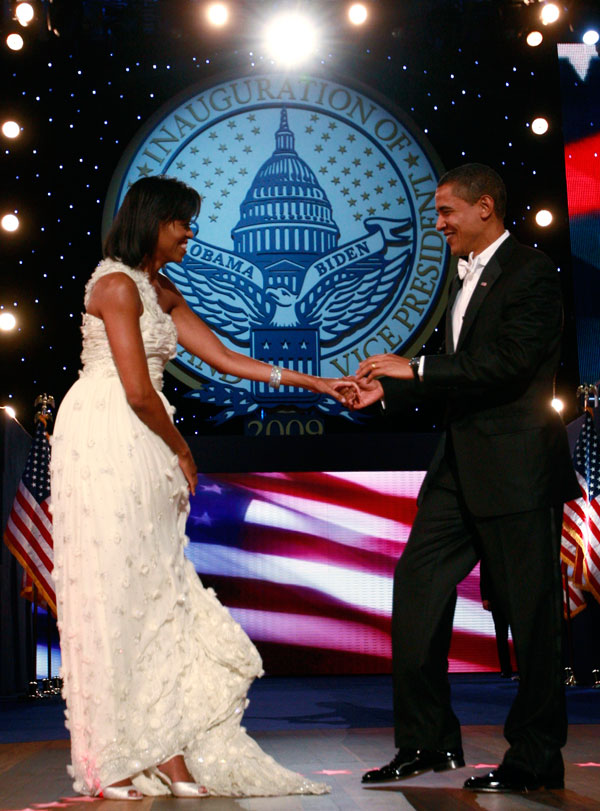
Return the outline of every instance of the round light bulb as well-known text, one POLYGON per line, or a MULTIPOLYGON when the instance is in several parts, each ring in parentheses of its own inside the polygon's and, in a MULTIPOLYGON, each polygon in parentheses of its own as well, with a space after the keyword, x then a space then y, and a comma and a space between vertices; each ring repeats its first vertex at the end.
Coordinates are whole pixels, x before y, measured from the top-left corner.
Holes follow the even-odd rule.
POLYGON ((5 121, 2 125, 2 132, 6 138, 15 138, 19 136, 21 129, 18 123, 14 121, 5 121))
POLYGON ((10 232, 13 232, 17 230, 19 226, 19 221, 17 217, 13 214, 7 214, 2 217, 0 223, 3 229, 10 232))
POLYGON ((15 12, 15 16, 18 21, 22 26, 26 26, 33 20, 34 16, 34 10, 31 4, 26 2, 22 2, 17 5, 15 12))
POLYGON ((593 46, 599 41, 600 35, 598 31, 591 29, 586 31, 583 35, 582 40, 584 44, 593 46))
POLYGON ((16 231, 19 226, 19 218, 12 214, 5 214, 0 221, 0 225, 1 224, 5 231, 16 231))
POLYGON ((531 31, 528 35, 526 39, 528 45, 532 47, 537 47, 542 43, 543 39, 543 35, 538 31, 531 31))
POLYGON ((12 330, 16 325, 16 320, 13 314, 6 312, 2 312, 0 315, 0 330, 7 332, 12 330))
POLYGON ((549 210, 543 209, 537 212, 535 216, 536 223, 541 227, 548 227, 552 223, 553 219, 552 213, 549 210))
POLYGON ((6 39, 6 43, 9 48, 14 51, 22 50, 24 44, 24 40, 20 34, 13 33, 8 35, 6 39))
POLYGON ((229 18, 229 12, 227 6, 221 3, 211 3, 207 9, 207 18, 212 25, 219 26, 225 25, 229 18))
POLYGON ((16 419, 16 414, 15 409, 11 406, 6 405, 1 407, 10 418, 15 419, 16 419))
POLYGON ((564 404, 562 400, 560 398, 554 397, 551 402, 551 406, 558 412, 562 412, 564 409, 564 404))
POLYGON ((265 33, 265 46, 270 57, 275 61, 288 66, 298 65, 309 57, 314 51, 316 47, 316 32, 310 21, 305 17, 295 12, 286 12, 276 17, 268 26, 265 33))
POLYGON ((355 25, 361 25, 366 21, 367 17, 367 9, 364 4, 360 3, 354 3, 349 7, 348 12, 348 17, 350 22, 355 25))
POLYGON ((538 117, 533 120, 531 124, 531 128, 533 132, 537 135, 541 135, 546 133, 549 128, 549 124, 547 120, 542 117, 538 117))
POLYGON ((557 4, 553 3, 547 3, 542 7, 540 16, 542 23, 545 25, 551 24, 557 21, 560 15, 560 10, 557 4))

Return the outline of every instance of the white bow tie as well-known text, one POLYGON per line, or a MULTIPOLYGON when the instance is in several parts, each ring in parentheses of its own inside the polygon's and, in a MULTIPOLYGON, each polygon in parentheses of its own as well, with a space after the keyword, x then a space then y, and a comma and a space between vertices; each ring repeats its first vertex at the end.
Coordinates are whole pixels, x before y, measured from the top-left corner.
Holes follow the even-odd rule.
POLYGON ((471 273, 478 269, 479 265, 479 258, 478 256, 471 259, 458 259, 457 268, 458 275, 461 281, 464 280, 467 274, 471 273))

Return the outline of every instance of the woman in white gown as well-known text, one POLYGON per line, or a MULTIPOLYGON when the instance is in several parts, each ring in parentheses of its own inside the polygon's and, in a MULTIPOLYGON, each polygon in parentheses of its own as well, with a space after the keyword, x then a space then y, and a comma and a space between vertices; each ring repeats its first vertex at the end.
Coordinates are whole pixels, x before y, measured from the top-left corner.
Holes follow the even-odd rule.
POLYGON ((56 585, 67 723, 70 732, 74 789, 83 794, 118 799, 141 799, 143 794, 258 796, 324 792, 328 789, 280 766, 248 737, 240 724, 249 685, 263 671, 257 650, 210 589, 205 589, 184 553, 189 494, 196 489, 197 471, 190 449, 172 421, 173 410, 161 391, 164 365, 175 355, 177 341, 216 370, 239 377, 307 388, 343 400, 340 383, 270 366, 227 349, 210 329, 190 310, 180 292, 159 270, 168 262, 180 262, 185 254, 191 221, 200 209, 196 191, 173 178, 153 177, 140 180, 129 189, 104 245, 104 257, 86 285, 81 376, 65 396, 56 417, 51 463, 56 585))

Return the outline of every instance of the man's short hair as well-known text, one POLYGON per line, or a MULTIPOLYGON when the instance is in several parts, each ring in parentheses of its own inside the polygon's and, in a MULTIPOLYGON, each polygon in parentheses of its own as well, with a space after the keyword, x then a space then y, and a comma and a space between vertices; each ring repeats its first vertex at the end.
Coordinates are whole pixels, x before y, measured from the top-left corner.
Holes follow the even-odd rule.
POLYGON ((452 185, 457 196, 463 199, 472 205, 476 203, 482 195, 486 194, 493 198, 496 215, 503 220, 505 216, 507 195, 504 182, 498 173, 487 165, 476 163, 468 163, 450 170, 443 175, 438 182, 438 187, 445 185, 452 185))

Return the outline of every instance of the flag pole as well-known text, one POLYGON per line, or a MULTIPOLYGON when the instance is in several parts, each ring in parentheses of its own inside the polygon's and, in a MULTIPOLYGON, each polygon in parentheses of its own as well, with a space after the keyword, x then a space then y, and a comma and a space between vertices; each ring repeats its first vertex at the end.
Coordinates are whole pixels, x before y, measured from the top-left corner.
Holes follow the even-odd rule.
POLYGON ((50 611, 47 607, 46 619, 47 641, 47 670, 49 683, 51 684, 52 674, 52 665, 51 661, 52 645, 51 622, 50 611))
POLYGON ((564 682, 566 686, 575 686, 577 683, 574 675, 573 664, 573 650, 572 635, 571 620, 570 599, 568 583, 567 565, 562 560, 561 564, 563 588, 565 597, 565 608, 566 630, 567 646, 568 664, 565 668, 565 678, 564 682))
MULTIPOLYGON (((44 393, 35 398, 34 405, 36 409, 34 422, 42 421, 45 425, 53 419, 52 411, 55 407, 55 402, 53 396, 44 393)), ((43 687, 42 694, 47 697, 52 693, 51 656, 52 649, 51 646, 51 626, 50 607, 46 602, 46 636, 47 658, 47 678, 43 682, 43 687)))
POLYGON ((38 601, 37 588, 34 581, 32 588, 33 605, 32 606, 33 615, 32 626, 32 643, 31 666, 31 673, 30 684, 35 683, 36 687, 35 691, 37 695, 37 646, 38 624, 38 601))

